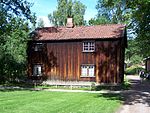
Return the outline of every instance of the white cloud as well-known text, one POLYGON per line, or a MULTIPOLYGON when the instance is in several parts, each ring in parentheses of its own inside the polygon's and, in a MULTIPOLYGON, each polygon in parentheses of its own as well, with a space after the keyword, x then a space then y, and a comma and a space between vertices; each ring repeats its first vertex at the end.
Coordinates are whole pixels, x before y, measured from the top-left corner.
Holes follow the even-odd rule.
POLYGON ((49 20, 47 16, 41 16, 37 17, 37 23, 40 18, 44 21, 44 27, 51 27, 52 25, 49 20))

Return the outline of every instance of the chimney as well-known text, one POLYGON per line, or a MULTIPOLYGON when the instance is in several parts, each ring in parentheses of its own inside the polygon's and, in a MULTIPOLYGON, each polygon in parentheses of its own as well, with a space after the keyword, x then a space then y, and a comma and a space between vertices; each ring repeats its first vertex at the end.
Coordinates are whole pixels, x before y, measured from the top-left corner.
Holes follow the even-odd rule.
POLYGON ((67 22, 66 27, 69 28, 73 28, 74 26, 73 22, 73 18, 67 18, 67 22))

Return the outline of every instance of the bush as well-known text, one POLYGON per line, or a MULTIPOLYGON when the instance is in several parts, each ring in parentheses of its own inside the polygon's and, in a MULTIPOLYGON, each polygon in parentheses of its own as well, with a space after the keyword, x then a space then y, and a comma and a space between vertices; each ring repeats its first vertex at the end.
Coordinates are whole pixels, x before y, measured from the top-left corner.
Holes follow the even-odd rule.
POLYGON ((131 87, 131 83, 130 82, 127 78, 125 74, 124 77, 124 81, 122 85, 121 83, 121 88, 127 90, 131 87))
POLYGON ((136 65, 132 65, 134 66, 129 66, 131 67, 127 68, 126 67, 125 74, 129 75, 133 75, 138 74, 140 70, 144 70, 144 68, 140 66, 136 65))

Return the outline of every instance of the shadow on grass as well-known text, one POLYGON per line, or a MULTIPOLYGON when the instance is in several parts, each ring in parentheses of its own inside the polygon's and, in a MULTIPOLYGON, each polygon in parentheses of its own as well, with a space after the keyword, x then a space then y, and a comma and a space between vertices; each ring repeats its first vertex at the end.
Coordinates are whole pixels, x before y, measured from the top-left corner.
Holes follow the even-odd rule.
POLYGON ((38 91, 42 89, 40 88, 35 87, 35 85, 33 84, 22 84, 18 83, 20 84, 6 84, 0 85, 0 92, 5 92, 18 91, 38 91))
POLYGON ((6 92, 19 91, 32 91, 28 89, 14 89, 10 88, 6 88, 4 89, 0 89, 0 92, 6 92))
POLYGON ((121 94, 116 93, 118 94, 114 93, 102 93, 104 94, 100 94, 95 97, 97 98, 102 97, 108 100, 115 100, 124 101, 125 100, 124 97, 121 96, 121 94))
POLYGON ((121 90, 121 86, 107 86, 103 85, 105 86, 99 85, 101 86, 97 86, 93 89, 97 91, 103 90, 107 90, 116 91, 121 90))
POLYGON ((92 89, 92 90, 99 91, 104 90, 117 91, 121 91, 130 89, 130 84, 126 84, 124 83, 116 86, 114 86, 100 85, 93 88, 92 89))
POLYGON ((6 92, 19 91, 40 91, 44 89, 36 88, 2 88, 4 89, 0 89, 0 92, 6 92))

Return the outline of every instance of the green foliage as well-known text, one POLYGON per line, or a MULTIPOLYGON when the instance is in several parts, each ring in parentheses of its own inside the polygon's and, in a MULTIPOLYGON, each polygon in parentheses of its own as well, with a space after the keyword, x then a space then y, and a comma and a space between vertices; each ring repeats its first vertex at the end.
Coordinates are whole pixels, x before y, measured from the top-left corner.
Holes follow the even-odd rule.
POLYGON ((131 65, 140 64, 143 62, 143 55, 140 54, 140 49, 138 45, 138 41, 135 39, 129 39, 128 42, 128 47, 125 52, 125 58, 127 65, 131 65))
POLYGON ((98 2, 96 6, 96 8, 98 11, 98 16, 103 15, 104 15, 110 19, 112 23, 124 23, 128 24, 130 22, 128 21, 130 18, 130 14, 131 16, 130 12, 131 14, 130 10, 126 10, 126 1, 124 0, 98 0, 98 2))
POLYGON ((113 23, 123 23, 127 24, 129 23, 128 19, 130 18, 130 11, 125 10, 126 6, 125 8, 125 1, 123 0, 98 0, 96 7, 96 8, 98 12, 98 13, 95 19, 91 19, 89 22, 90 25, 108 24, 113 23))
POLYGON ((139 55, 133 55, 130 60, 130 64, 134 64, 133 65, 137 64, 141 64, 143 62, 143 58, 139 55))
POLYGON ((84 22, 84 17, 86 6, 81 3, 80 1, 64 0, 58 0, 58 4, 57 8, 53 13, 48 15, 48 17, 50 21, 51 22, 56 26, 65 26, 66 24, 67 18, 69 17, 73 17, 74 23, 74 25, 78 26, 83 25, 84 25, 85 21, 84 22))
POLYGON ((0 0, 0 15, 2 19, 0 21, 0 31, 3 30, 5 30, 6 27, 4 26, 8 24, 7 23, 11 22, 12 17, 21 17, 23 19, 29 19, 31 23, 34 23, 35 22, 34 13, 33 15, 30 9, 30 7, 33 5, 25 0, 0 0))
POLYGON ((135 31, 137 34, 137 38, 138 44, 141 54, 143 54, 144 57, 146 57, 150 55, 150 39, 149 41, 150 33, 150 15, 149 11, 150 7, 150 1, 148 0, 141 0, 143 1, 136 0, 134 4, 135 4, 134 8, 133 17, 135 24, 131 25, 134 27, 135 31))
POLYGON ((4 54, 1 54, 0 61, 0 67, 4 67, 0 69, 0 74, 1 72, 0 79, 1 77, 1 82, 6 82, 13 81, 22 77, 25 73, 26 66, 25 68, 26 62, 26 48, 27 44, 28 36, 27 37, 29 31, 28 24, 21 19, 17 18, 13 18, 10 24, 12 25, 13 29, 10 29, 12 30, 8 32, 10 33, 3 34, 5 37, 5 44, 1 45, 1 52, 4 54))
POLYGON ((103 16, 102 16, 95 18, 91 18, 89 21, 89 25, 94 25, 107 24, 111 23, 110 20, 103 16))
POLYGON ((138 46, 138 42, 136 41, 136 39, 130 39, 128 40, 128 48, 126 49, 126 51, 125 51, 125 59, 126 59, 126 61, 132 62, 132 63, 138 63, 138 62, 135 62, 133 60, 136 60, 137 61, 138 60, 138 61, 140 60, 142 61, 141 59, 142 59, 142 56, 139 55, 140 51, 138 46), (139 59, 139 60, 138 60, 139 59))
POLYGON ((72 93, 66 92, 68 93, 62 92, 58 92, 38 91, 2 91, 0 93, 1 96, 0 97, 1 102, 0 103, 0 112, 3 113, 101 113, 113 113, 120 107, 121 103, 121 98, 119 94, 102 94, 82 93, 72 93))
POLYGON ((140 70, 144 70, 141 66, 137 65, 132 65, 134 66, 131 66, 127 68, 126 67, 125 74, 129 75, 133 75, 138 74, 138 73, 140 70))
POLYGON ((31 4, 25 0, 0 0, 0 18, 1 16, 0 25, 0 68, 0 82, 8 82, 16 80, 21 77, 25 74, 26 54, 26 49, 28 37, 27 38, 29 31, 28 22, 26 21, 30 20, 30 22, 34 23, 34 19, 35 19, 30 10, 31 4))
POLYGON ((131 87, 131 83, 130 82, 127 78, 125 74, 124 76, 124 81, 122 85, 121 84, 121 88, 126 90, 130 88, 131 87))

